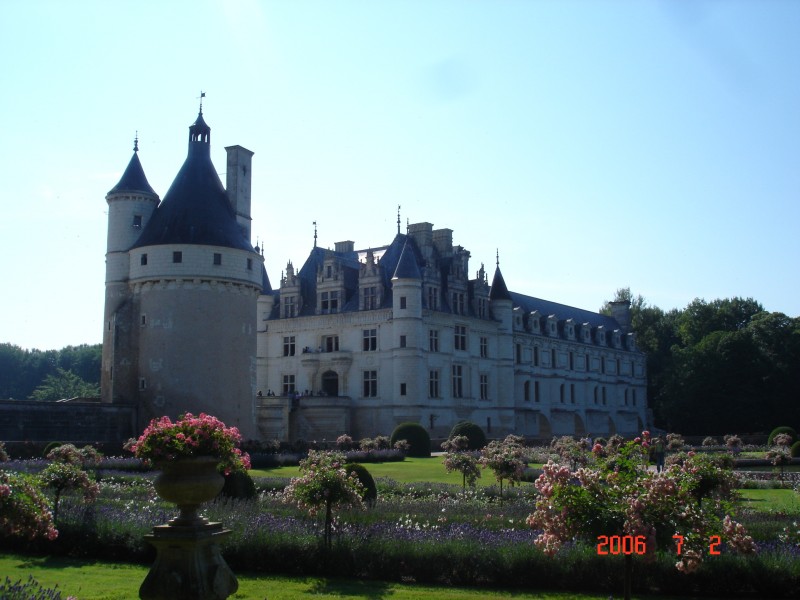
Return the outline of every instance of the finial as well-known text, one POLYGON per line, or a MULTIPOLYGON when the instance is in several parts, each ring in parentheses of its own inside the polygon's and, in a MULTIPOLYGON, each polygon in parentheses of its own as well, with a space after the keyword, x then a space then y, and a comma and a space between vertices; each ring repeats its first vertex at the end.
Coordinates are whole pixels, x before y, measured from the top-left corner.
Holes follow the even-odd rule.
POLYGON ((314 248, 318 247, 317 246, 317 222, 315 221, 313 222, 314 228, 314 248))
POLYGON ((134 152, 138 152, 139 151, 138 144, 138 130, 137 130, 135 135, 134 146, 134 152))
POLYGON ((496 252, 496 267, 499 268, 499 247, 496 252))
POLYGON ((406 234, 408 234, 410 226, 409 220, 407 217, 406 228, 406 234))
POLYGON ((255 252, 258 254, 260 254, 260 250, 259 239, 257 236, 257 243, 255 247, 255 252))
POLYGON ((397 233, 399 236, 400 232, 400 228, 401 224, 400 213, 401 205, 398 204, 397 209, 397 233))
POLYGON ((201 89, 201 92, 199 98, 200 102, 199 111, 200 115, 202 115, 202 99, 204 98, 206 94, 201 89))

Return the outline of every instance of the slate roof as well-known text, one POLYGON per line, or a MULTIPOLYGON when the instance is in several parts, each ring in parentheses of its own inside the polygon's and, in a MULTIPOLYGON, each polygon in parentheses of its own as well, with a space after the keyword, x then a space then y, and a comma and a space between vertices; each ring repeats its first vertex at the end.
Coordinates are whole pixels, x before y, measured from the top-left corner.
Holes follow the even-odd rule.
POLYGON ((543 317, 554 315, 558 318, 559 322, 572 318, 577 324, 589 323, 591 327, 603 326, 610 330, 619 329, 621 325, 612 317, 587 310, 581 309, 513 292, 508 292, 515 307, 520 307, 525 314, 538 310, 543 317))
POLYGON ((489 296, 490 300, 512 300, 510 294, 499 267, 497 265, 490 289, 490 293, 489 296))
POLYGON ((225 247, 254 251, 252 245, 243 235, 225 190, 218 176, 210 157, 210 131, 201 114, 190 128, 190 140, 187 158, 161 203, 155 210, 134 247, 170 244, 194 244, 225 247))
POLYGON ((138 156, 138 152, 135 151, 120 180, 108 193, 135 192, 145 192, 159 197, 149 184, 138 156))

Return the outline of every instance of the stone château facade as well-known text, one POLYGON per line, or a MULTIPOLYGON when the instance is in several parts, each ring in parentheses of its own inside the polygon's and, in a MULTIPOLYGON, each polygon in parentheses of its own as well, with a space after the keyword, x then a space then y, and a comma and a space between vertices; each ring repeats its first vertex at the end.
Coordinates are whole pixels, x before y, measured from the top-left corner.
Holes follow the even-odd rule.
POLYGON ((645 357, 636 347, 627 304, 614 304, 612 316, 581 310, 509 291, 498 264, 490 283, 483 265, 471 279, 468 250, 453 243, 453 232, 423 222, 399 229, 387 246, 357 250, 353 241, 339 242, 332 251, 315 246, 300 269, 289 263, 274 291, 263 265, 263 250, 250 244, 251 152, 239 146, 227 147, 227 187, 223 187, 210 160, 210 129, 204 120, 202 111, 190 129, 188 157, 163 200, 149 186, 136 149, 119 183, 108 194, 108 234, 103 348, 102 401, 135 406, 140 430, 154 416, 206 411, 239 428, 247 439, 332 440, 345 432, 356 438, 390 433, 399 422, 420 421, 434 437, 444 436, 457 421, 467 419, 479 424, 492 437, 513 433, 547 439, 552 435, 630 433, 641 430, 646 420, 645 357))

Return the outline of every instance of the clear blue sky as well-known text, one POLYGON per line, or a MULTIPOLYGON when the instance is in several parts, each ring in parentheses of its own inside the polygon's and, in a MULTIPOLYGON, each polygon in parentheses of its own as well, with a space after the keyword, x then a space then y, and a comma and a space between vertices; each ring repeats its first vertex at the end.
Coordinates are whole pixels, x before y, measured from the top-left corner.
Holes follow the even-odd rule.
POLYGON ((755 297, 769 310, 800 316, 800 207, 800 2, 774 0, 717 2, 441 0, 411 1, 156 1, 114 2, 1 0, 0 11, 0 176, 3 192, 0 207, 0 341, 41 349, 101 341, 107 194, 127 165, 138 129, 141 162, 152 186, 163 197, 185 158, 189 126, 196 117, 200 89, 205 91, 204 115, 212 130, 212 157, 220 174, 225 170, 224 146, 239 144, 253 151, 253 231, 264 246, 269 277, 276 286, 288 259, 300 266, 313 245, 313 220, 317 220, 322 247, 350 238, 358 248, 387 244, 395 234, 397 204, 403 220, 454 229, 454 242, 470 249, 472 274, 484 263, 492 273, 496 249, 509 289, 594 311, 624 285, 661 309, 682 308, 694 298, 755 297))

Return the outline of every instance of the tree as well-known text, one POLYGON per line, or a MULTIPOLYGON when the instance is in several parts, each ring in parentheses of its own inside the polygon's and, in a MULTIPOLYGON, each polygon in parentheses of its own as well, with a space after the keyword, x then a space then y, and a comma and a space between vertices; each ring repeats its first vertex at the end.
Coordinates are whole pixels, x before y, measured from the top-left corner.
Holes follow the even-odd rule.
POLYGON ((478 465, 478 461, 474 454, 469 450, 470 442, 467 436, 459 435, 449 439, 440 445, 445 452, 443 463, 447 472, 459 471, 462 475, 462 489, 466 489, 467 484, 474 486, 477 480, 481 475, 478 465))
POLYGON ((484 468, 491 468, 500 486, 500 495, 501 501, 503 496, 503 481, 507 480, 511 486, 520 481, 524 473, 525 464, 523 456, 522 438, 514 435, 509 435, 502 441, 494 440, 482 449, 479 461, 484 468))
POLYGON ((32 394, 32 399, 42 401, 52 401, 77 397, 95 397, 100 395, 99 385, 91 384, 86 382, 70 371, 67 371, 61 368, 57 368, 56 375, 47 375, 41 385, 36 388, 32 394))
POLYGON ((363 487, 355 473, 348 473, 344 468, 346 461, 345 456, 338 452, 325 452, 310 450, 307 458, 300 462, 300 477, 292 479, 284 491, 284 497, 286 501, 295 503, 300 507, 308 511, 312 517, 317 515, 319 511, 324 509, 324 543, 327 548, 331 548, 332 536, 333 506, 363 506, 363 487))

